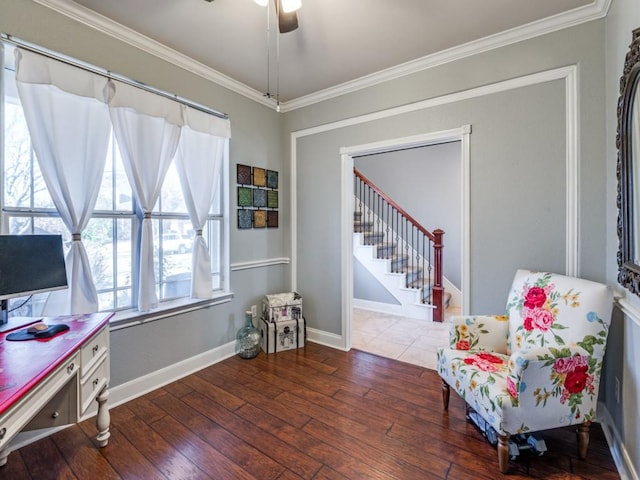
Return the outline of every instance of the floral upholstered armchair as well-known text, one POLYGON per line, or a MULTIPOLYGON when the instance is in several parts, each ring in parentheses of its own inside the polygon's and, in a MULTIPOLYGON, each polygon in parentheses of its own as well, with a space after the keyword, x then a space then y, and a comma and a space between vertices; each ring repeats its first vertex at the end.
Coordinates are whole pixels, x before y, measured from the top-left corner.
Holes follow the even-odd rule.
POLYGON ((579 423, 577 437, 579 458, 586 458, 590 423, 595 417, 600 376, 612 306, 612 294, 605 285, 563 275, 518 270, 509 293, 506 316, 458 316, 451 319, 449 348, 438 349, 438 372, 443 381, 443 408, 448 409, 450 386, 457 392, 485 423, 496 429, 499 469, 506 474, 509 464, 509 441, 511 436, 579 423))

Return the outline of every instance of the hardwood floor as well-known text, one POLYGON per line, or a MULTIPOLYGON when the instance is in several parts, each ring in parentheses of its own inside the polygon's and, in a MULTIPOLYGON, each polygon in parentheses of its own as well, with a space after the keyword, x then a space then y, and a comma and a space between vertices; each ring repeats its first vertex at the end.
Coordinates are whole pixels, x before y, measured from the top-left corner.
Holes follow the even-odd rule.
MULTIPOLYGON (((98 450, 91 439, 96 430, 92 419, 11 453, 6 466, 0 469, 0 479, 168 479, 349 479, 493 479, 501 477, 495 451, 465 418, 463 402, 453 393, 448 413, 442 411, 439 376, 432 370, 354 350, 347 353, 310 343, 305 348, 246 360, 233 357, 111 410, 112 425, 109 446, 98 450)), ((549 451, 539 458, 525 452, 512 462, 509 478, 582 479, 619 479, 600 427, 593 425, 588 461, 577 459, 574 429, 563 429, 544 433, 549 451)))

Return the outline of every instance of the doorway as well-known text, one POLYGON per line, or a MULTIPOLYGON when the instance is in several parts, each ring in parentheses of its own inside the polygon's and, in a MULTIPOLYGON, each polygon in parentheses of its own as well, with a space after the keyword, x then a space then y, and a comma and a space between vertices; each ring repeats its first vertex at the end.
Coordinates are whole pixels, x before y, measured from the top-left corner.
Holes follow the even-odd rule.
MULTIPOLYGON (((358 171, 422 226, 431 232, 437 228, 444 230, 443 270, 448 308, 446 313, 459 312, 461 304, 462 174, 461 141, 430 144, 354 157, 354 167, 358 171)), ((379 261, 375 259, 358 259, 357 253, 354 258, 353 281, 352 347, 360 350, 430 368, 435 368, 435 349, 447 342, 447 331, 428 319, 432 312, 427 308, 416 307, 418 292, 409 296, 408 305, 403 305, 397 298, 408 298, 404 292, 385 288, 378 280, 380 276, 388 278, 386 273, 379 273, 379 261)), ((361 237, 354 233, 354 249, 359 250, 358 241, 361 237)), ((403 251, 394 252, 402 257, 403 251)))
MULTIPOLYGON (((451 241, 458 251, 456 260, 450 262, 449 275, 455 278, 460 290, 458 311, 463 313, 468 301, 468 262, 469 214, 468 199, 469 145, 470 125, 456 129, 341 149, 342 159, 342 207, 343 235, 342 243, 343 313, 343 340, 346 351, 353 346, 355 307, 358 314, 381 315, 382 319, 374 320, 377 326, 371 327, 371 332, 377 330, 381 339, 375 342, 384 344, 384 321, 388 323, 387 335, 402 336, 400 330, 432 326, 435 330, 443 328, 436 324, 422 325, 414 323, 403 325, 398 322, 401 318, 394 314, 397 310, 387 302, 369 298, 354 300, 356 291, 361 298, 363 289, 353 283, 362 281, 362 269, 353 258, 353 213, 354 209, 353 188, 353 165, 378 172, 372 175, 384 180, 393 169, 394 174, 403 175, 398 164, 406 161, 412 171, 409 175, 414 179, 420 179, 415 170, 415 163, 421 156, 426 157, 426 153, 437 153, 436 150, 450 148, 449 161, 457 164, 449 172, 456 172, 453 179, 457 200, 450 203, 458 226, 450 227, 450 234, 445 243, 451 241)), ((401 196, 415 199, 421 193, 420 182, 408 188, 396 179, 395 185, 390 188, 401 191, 401 196)), ((394 348, 396 352, 400 350, 410 357, 409 345, 394 348)), ((428 209, 419 209, 422 215, 433 216, 428 209)), ((426 228, 445 228, 429 222, 426 228)), ((362 348, 362 342, 358 339, 356 345, 362 348)), ((404 338, 402 342, 407 343, 410 339, 404 338)))

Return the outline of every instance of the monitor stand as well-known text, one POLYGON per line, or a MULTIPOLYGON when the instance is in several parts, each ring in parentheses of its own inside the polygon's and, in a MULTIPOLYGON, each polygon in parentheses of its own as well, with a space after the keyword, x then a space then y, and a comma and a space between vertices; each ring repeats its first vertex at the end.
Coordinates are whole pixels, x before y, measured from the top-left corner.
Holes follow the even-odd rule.
POLYGON ((0 318, 0 333, 6 332, 24 327, 38 322, 43 319, 39 317, 21 317, 15 316, 13 317, 9 317, 8 312, 8 300, 4 299, 5 300, 0 300, 1 317, 0 318))
POLYGON ((0 318, 0 325, 6 324, 8 320, 8 300, 3 298, 0 302, 1 317, 0 318))

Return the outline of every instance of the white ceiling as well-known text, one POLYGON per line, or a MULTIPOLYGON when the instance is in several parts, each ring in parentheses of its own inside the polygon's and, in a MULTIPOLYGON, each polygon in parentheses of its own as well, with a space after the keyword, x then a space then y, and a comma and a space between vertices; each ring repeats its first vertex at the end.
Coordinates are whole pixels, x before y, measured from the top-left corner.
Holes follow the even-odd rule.
POLYGON ((211 69, 260 94, 267 92, 267 54, 270 59, 270 93, 279 92, 281 102, 289 102, 335 88, 339 85, 380 74, 399 65, 457 50, 481 38, 488 45, 500 38, 520 39, 603 16, 611 0, 302 0, 303 6, 298 12, 299 29, 289 33, 278 35, 272 18, 269 54, 267 47, 267 9, 259 6, 252 0, 215 0, 211 3, 202 0, 35 0, 64 13, 73 12, 74 16, 122 38, 152 40, 156 54, 164 46, 196 61, 200 67, 211 69), (277 75, 276 48, 279 35, 279 83, 277 75))

